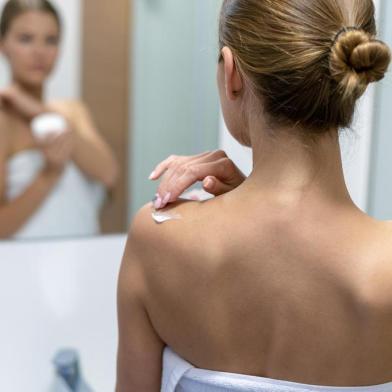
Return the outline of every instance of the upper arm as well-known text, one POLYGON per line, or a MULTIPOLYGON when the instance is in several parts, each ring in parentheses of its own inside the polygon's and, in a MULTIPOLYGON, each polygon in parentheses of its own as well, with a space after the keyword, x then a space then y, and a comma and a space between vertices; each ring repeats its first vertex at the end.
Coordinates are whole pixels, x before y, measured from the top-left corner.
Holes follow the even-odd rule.
POLYGON ((5 202, 6 182, 6 168, 5 155, 0 152, 0 204, 3 204, 4 200, 5 202))
POLYGON ((162 363, 162 355, 164 344, 155 331, 150 321, 144 302, 146 288, 142 264, 143 260, 140 250, 146 239, 145 225, 146 211, 139 214, 134 221, 130 231, 120 271, 118 283, 118 320, 119 336, 117 366, 117 392, 137 391, 152 392, 159 392, 161 383, 162 363))
POLYGON ((101 136, 97 130, 96 126, 89 110, 83 102, 79 101, 59 101, 51 103, 50 108, 61 114, 65 116, 75 130, 85 137, 90 139, 102 141, 101 136))
MULTIPOLYGON (((173 273, 178 267, 176 261, 189 259, 189 253, 193 254, 194 247, 198 246, 195 233, 197 229, 197 211, 195 211, 196 202, 180 202, 171 204, 166 210, 171 210, 173 214, 180 215, 181 219, 167 222, 163 224, 157 224, 151 216, 152 208, 151 202, 140 210, 134 219, 130 231, 122 263, 118 286, 118 312, 119 334, 118 363, 118 392, 128 391, 159 392, 160 388, 162 371, 162 354, 165 343, 153 326, 165 326, 164 320, 160 320, 157 313, 147 313, 150 309, 144 305, 150 305, 152 309, 170 309, 173 305, 168 298, 160 295, 164 292, 174 292, 178 276, 173 280, 173 273)), ((183 275, 184 279, 181 284, 186 285, 187 275, 183 275)))
POLYGON ((75 125, 77 129, 80 134, 89 139, 101 142, 103 142, 103 138, 98 131, 96 125, 90 112, 86 105, 80 101, 75 101, 71 103, 72 109, 72 117, 74 121, 75 125))
POLYGON ((0 117, 0 204, 4 203, 6 188, 6 169, 7 151, 8 149, 7 140, 3 127, 2 120, 0 117))

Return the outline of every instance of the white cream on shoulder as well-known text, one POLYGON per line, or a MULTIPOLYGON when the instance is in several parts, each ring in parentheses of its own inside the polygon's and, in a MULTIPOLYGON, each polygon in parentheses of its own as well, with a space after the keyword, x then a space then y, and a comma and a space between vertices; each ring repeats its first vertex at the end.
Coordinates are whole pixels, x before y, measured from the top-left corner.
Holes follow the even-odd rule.
POLYGON ((157 211, 158 210, 153 209, 152 213, 152 217, 155 222, 159 224, 169 221, 173 220, 177 220, 182 219, 181 215, 179 214, 174 213, 157 211))
MULTIPOLYGON (((152 212, 152 217, 155 222, 159 224, 169 221, 174 220, 178 220, 183 219, 181 215, 175 212, 169 211, 165 211, 157 210, 152 206, 153 211, 152 212)), ((186 200, 201 201, 208 200, 214 196, 201 189, 192 189, 194 190, 188 191, 181 195, 180 200, 186 200)))

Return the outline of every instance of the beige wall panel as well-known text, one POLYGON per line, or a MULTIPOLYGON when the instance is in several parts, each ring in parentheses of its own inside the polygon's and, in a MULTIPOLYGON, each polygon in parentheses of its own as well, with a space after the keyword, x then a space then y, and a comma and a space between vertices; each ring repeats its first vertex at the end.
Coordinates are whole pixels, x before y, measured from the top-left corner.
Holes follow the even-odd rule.
POLYGON ((102 214, 102 225, 104 233, 121 232, 126 230, 127 210, 128 147, 129 112, 129 61, 130 39, 130 0, 84 0, 83 7, 82 27, 83 31, 82 56, 82 97, 91 110, 100 131, 113 148, 120 163, 121 169, 120 179, 107 204, 102 214))

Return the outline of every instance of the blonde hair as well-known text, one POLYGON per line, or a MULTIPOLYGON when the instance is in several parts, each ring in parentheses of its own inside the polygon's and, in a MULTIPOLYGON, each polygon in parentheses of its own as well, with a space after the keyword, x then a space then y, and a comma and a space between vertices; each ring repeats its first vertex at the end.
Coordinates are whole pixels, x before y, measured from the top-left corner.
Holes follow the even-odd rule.
POLYGON ((220 47, 228 46, 233 52, 237 66, 254 93, 261 99, 265 113, 272 124, 295 125, 313 135, 323 133, 332 129, 346 128, 351 125, 356 101, 365 91, 369 83, 383 79, 391 60, 391 54, 387 45, 376 39, 375 10, 372 0, 307 0, 224 0, 220 20, 220 47))

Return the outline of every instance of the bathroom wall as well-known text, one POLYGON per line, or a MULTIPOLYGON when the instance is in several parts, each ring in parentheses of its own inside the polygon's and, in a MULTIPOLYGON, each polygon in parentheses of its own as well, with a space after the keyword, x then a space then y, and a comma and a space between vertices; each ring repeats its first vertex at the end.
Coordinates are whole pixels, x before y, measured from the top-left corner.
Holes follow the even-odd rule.
MULTIPOLYGON (((377 106, 376 97, 380 84, 371 84, 357 106, 356 115, 356 119, 354 122, 352 131, 347 131, 343 133, 341 137, 342 155, 346 181, 351 195, 354 201, 360 208, 370 214, 369 201, 373 192, 371 184, 371 165, 374 158, 374 153, 372 147, 377 134, 376 124, 378 113, 374 110, 377 106)), ((378 26, 382 24, 381 18, 386 0, 373 0, 376 7, 376 15, 378 26)))
POLYGON ((0 307, 3 316, 0 325, 0 390, 10 392, 49 392, 49 386, 53 379, 53 367, 51 361, 57 350, 69 347, 77 349, 81 357, 82 371, 94 392, 114 391, 117 341, 116 290, 119 267, 126 240, 125 235, 84 239, 46 242, 5 242, 0 245, 0 307))
MULTIPOLYGON (((368 206, 370 214, 378 219, 387 220, 392 220, 392 180, 391 176, 392 160, 391 149, 392 151, 392 114, 391 110, 392 94, 392 68, 391 66, 386 78, 379 83, 376 91, 375 106, 375 122, 374 127, 375 135, 372 146, 372 155, 369 184, 370 194, 368 206)), ((383 0, 381 4, 382 10, 380 18, 380 32, 382 39, 392 47, 392 26, 391 22, 392 14, 392 2, 389 0, 383 0)))
MULTIPOLYGON (((53 0, 53 2, 61 13, 64 25, 64 33, 63 37, 61 58, 59 59, 58 66, 48 86, 48 98, 79 98, 81 93, 80 89, 81 67, 80 62, 81 40, 81 30, 80 26, 81 16, 81 0, 53 0)), ((0 58, 0 88, 5 87, 9 83, 10 77, 7 65, 2 56, 0 58)), ((0 0, 0 9, 4 6, 5 0, 0 0)))
POLYGON ((132 195, 129 217, 141 206, 153 198, 156 185, 146 180, 156 164, 171 154, 193 154, 217 148, 219 127, 219 108, 215 77, 218 52, 217 41, 218 12, 222 0, 204 1, 165 0, 134 0, 133 8, 134 32, 130 66, 132 70, 131 87, 132 94, 130 127, 131 135, 129 148, 130 154, 130 186, 129 195, 132 195))
POLYGON ((115 233, 127 231, 128 189, 128 160, 129 114, 129 101, 131 97, 129 89, 129 61, 130 41, 133 31, 130 11, 132 2, 128 0, 116 0, 115 3, 105 0, 83 0, 82 34, 83 38, 82 64, 82 98, 93 114, 95 123, 101 134, 115 153, 119 166, 119 177, 114 189, 110 190, 110 196, 107 200, 101 213, 101 225, 103 233, 115 233))
POLYGON ((252 150, 249 148, 241 145, 232 137, 227 128, 224 121, 223 115, 221 112, 220 121, 219 146, 219 148, 225 151, 228 155, 236 164, 244 174, 248 176, 252 170, 252 150))

